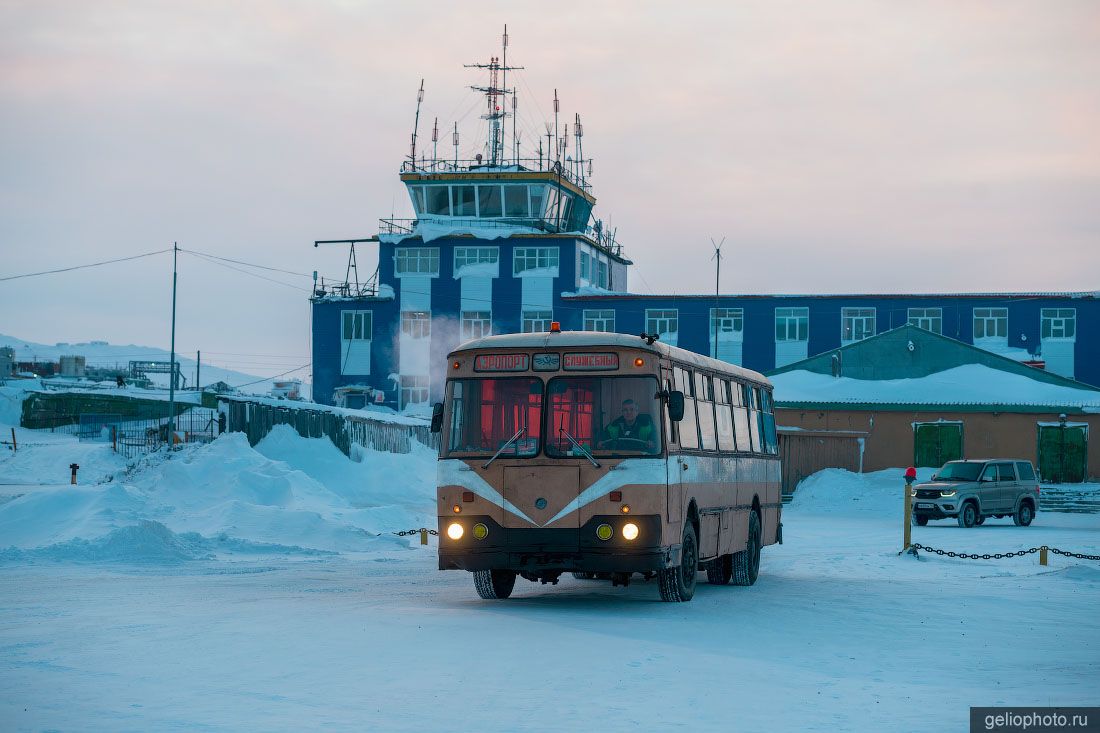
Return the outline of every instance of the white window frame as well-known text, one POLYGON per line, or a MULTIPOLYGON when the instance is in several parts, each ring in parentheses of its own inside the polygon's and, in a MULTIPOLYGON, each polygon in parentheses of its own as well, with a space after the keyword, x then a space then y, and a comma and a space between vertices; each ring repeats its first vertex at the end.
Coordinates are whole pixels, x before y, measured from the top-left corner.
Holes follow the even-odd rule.
POLYGON ((394 254, 394 272, 396 277, 413 276, 424 276, 439 277, 440 247, 397 247, 394 254), (410 269, 410 265, 415 265, 415 269, 410 269))
POLYGON ((400 331, 403 336, 415 339, 430 338, 431 332, 431 316, 430 312, 422 311, 402 311, 400 314, 400 331))
POLYGON ((429 398, 430 378, 428 375, 403 375, 399 375, 400 403, 402 407, 411 404, 427 403, 429 398))
POLYGON ((1076 308, 1042 308, 1040 314, 1040 340, 1071 341, 1076 341, 1076 308), (1068 324, 1070 333, 1066 335, 1068 324), (1046 335, 1049 329, 1050 335, 1046 335))
POLYGON ((485 263, 499 265, 499 247, 493 246, 487 247, 455 247, 454 252, 454 270, 456 277, 460 275, 463 268, 469 265, 481 264, 485 263))
POLYGON ((710 318, 709 338, 713 340, 717 329, 720 339, 723 334, 733 334, 732 341, 743 341, 744 327, 744 308, 709 308, 710 318))
POLYGON ((548 247, 516 247, 513 251, 513 276, 521 276, 533 270, 537 271, 553 269, 552 275, 557 278, 560 259, 560 248, 556 246, 548 247))
POLYGON ((872 307, 843 307, 841 312, 842 318, 842 327, 841 340, 842 344, 850 344, 874 336, 877 332, 877 310, 872 307), (860 323, 859 329, 855 326, 860 323))
POLYGON ((938 307, 929 307, 925 308, 909 308, 907 312, 907 323, 931 332, 942 335, 943 331, 943 321, 942 308, 938 307))
POLYGON ((784 307, 775 309, 775 330, 777 343, 790 342, 803 342, 808 341, 809 313, 808 307, 784 307), (780 326, 781 322, 783 329, 782 337, 780 333, 780 326), (801 333, 803 324, 805 328, 805 334, 801 333))
POLYGON ((526 333, 538 333, 549 332, 551 323, 553 320, 553 312, 550 310, 525 310, 521 312, 521 332, 526 333))
POLYGON ((341 315, 341 341, 372 341, 373 312, 368 310, 342 310, 341 315), (352 334, 349 336, 347 332, 349 324, 348 317, 351 317, 352 334), (355 335, 358 330, 359 336, 355 335))
POLYGON ((671 340, 665 339, 665 343, 676 345, 678 338, 678 324, 679 318, 678 309, 646 309, 646 333, 653 334, 668 334, 672 336, 671 340))
POLYGON ((461 314, 461 334, 464 341, 480 338, 491 335, 492 328, 491 311, 463 311, 461 314))
POLYGON ((582 330, 614 333, 616 328, 616 312, 612 309, 585 309, 583 312, 583 320, 584 326, 582 330))
POLYGON ((1008 332, 1007 324, 1008 316, 1008 309, 1001 307, 973 308, 973 336, 974 340, 983 339, 992 339, 1007 340, 1008 332), (980 323, 982 334, 978 334, 980 323), (989 332, 992 325, 994 333, 989 332))

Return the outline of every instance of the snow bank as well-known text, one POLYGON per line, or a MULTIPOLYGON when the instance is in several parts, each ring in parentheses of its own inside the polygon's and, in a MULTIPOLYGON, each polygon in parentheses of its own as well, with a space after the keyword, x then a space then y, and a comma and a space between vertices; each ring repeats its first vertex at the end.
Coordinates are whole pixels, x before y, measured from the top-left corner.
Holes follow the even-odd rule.
MULTIPOLYGON (((859 474, 842 469, 827 469, 819 471, 804 479, 798 484, 790 504, 785 510, 809 514, 838 514, 849 515, 872 514, 885 516, 898 515, 901 509, 904 489, 904 469, 896 468, 869 473, 859 474)), ((936 468, 918 468, 917 482, 929 481, 936 468)))
MULTIPOLYGON (((112 464, 113 481, 96 485, 11 486, 0 506, 0 547, 9 547, 0 558, 14 561, 30 559, 154 562, 174 562, 240 552, 360 552, 408 548, 409 541, 392 533, 434 524, 434 451, 420 446, 411 454, 390 454, 355 446, 356 461, 349 460, 326 439, 305 439, 286 425, 277 427, 254 450, 242 433, 228 433, 207 445, 189 445, 171 454, 166 451, 151 455, 125 470, 122 463, 112 464)), ((109 447, 70 442, 22 447, 17 458, 0 464, 0 484, 32 472, 32 467, 58 460, 58 451, 90 448, 110 451, 109 447), (13 460, 26 461, 17 475, 8 471, 13 460)))
MULTIPOLYGON (((17 451, 13 452, 6 444, 0 452, 0 483, 41 484, 68 483, 70 479, 70 464, 75 463, 79 466, 78 479, 79 484, 93 484, 103 482, 126 467, 126 461, 113 451, 108 443, 80 442, 77 436, 16 428, 17 451)), ((0 422, 0 439, 10 443, 12 424, 0 422)))
POLYGON ((12 379, 0 384, 0 423, 10 426, 17 426, 21 423, 22 411, 22 404, 29 392, 41 389, 41 381, 37 378, 31 379, 12 379))

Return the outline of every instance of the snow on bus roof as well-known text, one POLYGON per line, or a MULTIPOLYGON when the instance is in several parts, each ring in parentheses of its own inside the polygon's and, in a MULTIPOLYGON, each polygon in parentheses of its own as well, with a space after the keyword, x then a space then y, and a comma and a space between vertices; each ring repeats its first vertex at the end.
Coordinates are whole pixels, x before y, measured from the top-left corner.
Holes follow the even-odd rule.
POLYGON ((538 349, 618 347, 645 350, 686 363, 697 368, 735 374, 745 379, 764 384, 771 384, 770 380, 761 373, 657 341, 650 344, 637 335, 587 331, 563 331, 559 332, 518 333, 488 336, 463 343, 451 351, 452 355, 477 349, 511 349, 515 348, 538 349))

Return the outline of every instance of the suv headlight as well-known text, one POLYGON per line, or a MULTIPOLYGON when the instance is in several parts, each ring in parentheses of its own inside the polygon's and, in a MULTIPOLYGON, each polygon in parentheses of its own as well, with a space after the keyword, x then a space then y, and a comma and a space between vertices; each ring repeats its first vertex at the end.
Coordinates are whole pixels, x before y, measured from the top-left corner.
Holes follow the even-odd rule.
POLYGON ((956 496, 957 490, 951 490, 949 491, 940 491, 940 497, 945 498, 956 496))

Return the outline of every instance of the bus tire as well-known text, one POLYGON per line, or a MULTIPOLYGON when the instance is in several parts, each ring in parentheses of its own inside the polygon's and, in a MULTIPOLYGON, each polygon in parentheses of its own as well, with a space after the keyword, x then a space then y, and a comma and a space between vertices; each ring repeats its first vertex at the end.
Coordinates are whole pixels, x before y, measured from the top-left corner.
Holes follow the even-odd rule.
POLYGON ((707 564, 707 572, 708 582, 713 585, 727 585, 732 578, 733 558, 732 554, 726 554, 720 556, 707 564))
POLYGON ((479 570, 473 572, 476 590, 480 597, 487 600, 506 599, 511 595, 515 584, 517 574, 514 570, 479 570))
POLYGON ((698 569, 698 554, 696 534, 693 525, 686 520, 681 545, 681 562, 679 566, 658 570, 658 576, 661 599, 666 602, 683 602, 690 601, 694 594, 696 583, 696 576, 698 569))
POLYGON ((590 580, 595 578, 596 574, 593 572, 572 572, 572 576, 576 579, 581 580, 590 580))
POLYGON ((732 558, 733 584, 741 586, 752 586, 758 578, 761 546, 761 528, 759 516, 755 509, 750 512, 747 546, 745 550, 735 553, 732 558))

